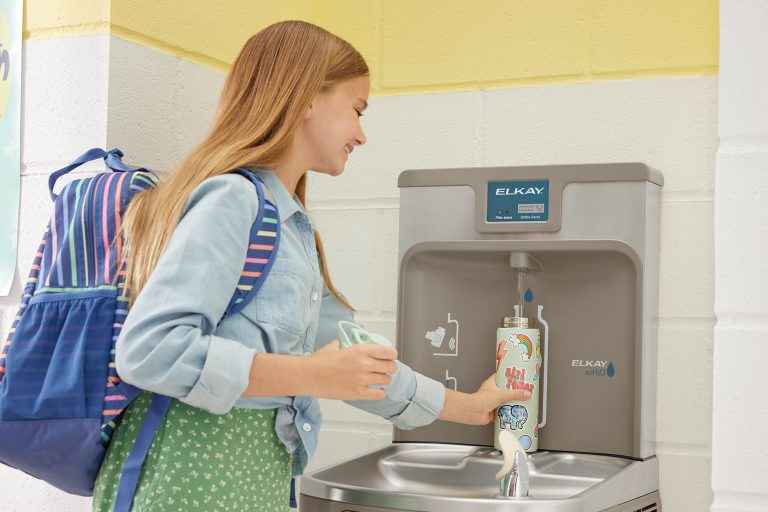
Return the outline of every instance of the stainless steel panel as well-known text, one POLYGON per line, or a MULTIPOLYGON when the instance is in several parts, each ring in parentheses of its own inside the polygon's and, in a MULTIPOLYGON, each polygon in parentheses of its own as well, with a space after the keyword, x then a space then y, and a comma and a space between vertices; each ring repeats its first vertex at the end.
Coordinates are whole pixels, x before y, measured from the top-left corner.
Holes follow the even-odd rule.
MULTIPOLYGON (((501 456, 491 448, 472 446, 423 444, 395 444, 359 458, 302 477, 300 487, 302 494, 319 499, 385 509, 420 511, 459 512, 543 511, 594 512, 614 506, 655 491, 658 474, 655 457, 644 462, 619 458, 569 453, 539 452, 529 455, 530 479, 530 499, 507 500, 498 498, 499 484, 493 477, 502 465, 501 456)), ((313 511, 302 507, 302 512, 313 511)))

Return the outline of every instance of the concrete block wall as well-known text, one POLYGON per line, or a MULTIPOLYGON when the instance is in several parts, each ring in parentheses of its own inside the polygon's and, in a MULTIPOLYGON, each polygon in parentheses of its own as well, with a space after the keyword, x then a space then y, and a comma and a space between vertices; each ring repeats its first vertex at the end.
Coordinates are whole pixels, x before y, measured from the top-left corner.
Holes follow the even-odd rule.
MULTIPOLYGON (((9 297, 0 297, 0 332, 4 341, 17 311, 18 301, 36 250, 49 219, 51 202, 48 189, 48 176, 52 171, 64 166, 87 148, 106 145, 109 60, 109 35, 70 36, 61 33, 61 37, 27 40, 23 46, 22 128, 22 159, 17 261, 17 270, 9 297)), ((3 511, 90 511, 90 499, 66 494, 38 480, 0 464, 0 492, 3 496, 3 511)), ((61 184, 95 171, 99 166, 87 164, 60 180, 61 184)))
MULTIPOLYGON (((370 272, 384 273, 397 267, 397 245, 341 245, 329 236, 338 236, 341 242, 362 229, 380 230, 370 209, 383 219, 389 215, 388 204, 371 205, 370 190, 376 190, 379 197, 397 197, 396 175, 405 168, 509 165, 641 160, 664 171, 666 183, 662 199, 661 266, 657 400, 657 450, 661 466, 661 486, 665 510, 706 510, 710 502, 711 393, 713 306, 713 181, 717 84, 715 78, 668 78, 662 79, 519 88, 478 93, 450 93, 373 98, 369 116, 402 119, 410 114, 432 133, 426 136, 421 124, 405 135, 397 123, 368 130, 369 144, 355 153, 347 170, 341 177, 312 179, 312 209, 319 227, 326 237, 331 270, 342 267, 344 272, 333 272, 339 286, 361 310, 360 318, 383 313, 369 308, 367 294, 376 293, 394 318, 396 291, 394 284, 374 292, 359 285, 371 281, 370 272), (326 209, 341 201, 343 211, 336 211, 332 220, 326 209), (453 119, 435 122, 448 111, 453 119)), ((342 444, 336 454, 343 459, 345 449, 342 444)))
POLYGON ((721 4, 722 28, 721 56, 723 63, 719 100, 719 124, 720 146, 717 154, 716 193, 717 208, 715 221, 716 291, 715 311, 718 319, 714 330, 713 473, 712 480, 714 495, 713 512, 768 511, 768 445, 763 436, 768 420, 768 409, 765 398, 765 363, 768 359, 768 306, 768 276, 761 263, 768 246, 768 207, 765 200, 768 189, 768 60, 765 50, 768 40, 764 28, 768 21, 768 3, 754 0, 743 1, 723 0, 721 4))
MULTIPOLYGON (((215 2, 217 16, 210 17, 211 2, 191 2, 184 11, 146 1, 59 0, 56 17, 41 7, 42 0, 29 0, 26 10, 25 77, 22 193, 18 275, 23 278, 49 214, 45 175, 92 145, 120 146, 131 161, 167 171, 206 133, 227 67, 248 35, 275 20, 297 18, 314 21, 354 43, 368 59, 373 75, 372 96, 363 123, 369 142, 353 154, 342 177, 310 176, 309 209, 324 239, 334 281, 358 310, 358 319, 369 328, 394 338, 397 276, 398 174, 408 168, 641 161, 661 170, 666 178, 662 201, 657 437, 663 509, 674 512, 707 510, 711 501, 712 385, 714 306, 714 176, 717 145, 717 2, 701 1, 622 3, 594 0, 529 3, 453 1, 442 11, 391 0, 294 1, 264 10, 244 1, 215 2), (65 65, 79 73, 60 71, 69 78, 52 85, 45 77, 65 65), (91 17, 77 17, 77 3, 93 5, 91 17)), ((339 402, 323 401, 324 423, 319 450, 309 469, 327 465, 391 442, 390 424, 339 402)), ((14 490, 8 510, 88 510, 88 499, 67 496, 0 465, 0 491, 14 490)), ((9 298, 0 298, 0 335, 6 333, 14 312, 18 286, 9 298)))

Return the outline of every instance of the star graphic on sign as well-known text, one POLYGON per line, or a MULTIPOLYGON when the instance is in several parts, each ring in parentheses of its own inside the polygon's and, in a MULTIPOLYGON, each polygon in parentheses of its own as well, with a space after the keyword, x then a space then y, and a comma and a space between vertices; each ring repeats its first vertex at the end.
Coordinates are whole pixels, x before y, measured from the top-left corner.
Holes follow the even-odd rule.
POLYGON ((2 149, 3 156, 9 156, 13 155, 13 154, 17 148, 15 141, 10 141, 7 145, 3 146, 2 149))

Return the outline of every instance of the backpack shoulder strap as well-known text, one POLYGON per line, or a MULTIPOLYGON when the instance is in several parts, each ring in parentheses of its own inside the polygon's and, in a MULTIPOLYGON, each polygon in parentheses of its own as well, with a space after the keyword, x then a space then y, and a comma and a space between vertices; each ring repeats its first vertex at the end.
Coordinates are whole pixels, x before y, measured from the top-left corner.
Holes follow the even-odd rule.
POLYGON ((121 159, 124 155, 120 149, 116 148, 106 151, 100 148, 92 148, 75 159, 71 164, 52 173, 49 177, 49 189, 52 200, 55 200, 57 196, 54 192, 54 187, 57 180, 62 176, 70 172, 81 165, 92 160, 104 159, 105 164, 110 170, 118 172, 143 171, 151 174, 157 178, 153 171, 143 167, 136 168, 123 163, 121 159))
POLYGON ((257 293, 270 270, 277 252, 280 235, 280 219, 272 194, 258 177, 246 169, 239 168, 233 171, 249 180, 256 188, 259 200, 259 205, 257 217, 251 228, 249 245, 242 273, 236 289, 221 320, 242 310, 257 293))

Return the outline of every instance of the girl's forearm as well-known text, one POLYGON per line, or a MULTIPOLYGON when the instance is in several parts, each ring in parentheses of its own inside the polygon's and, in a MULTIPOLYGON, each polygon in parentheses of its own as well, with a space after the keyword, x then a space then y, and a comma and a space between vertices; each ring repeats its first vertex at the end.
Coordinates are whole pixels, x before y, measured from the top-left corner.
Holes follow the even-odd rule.
POLYGON ((470 399, 470 395, 447 388, 445 391, 445 397, 444 406, 437 419, 454 422, 463 423, 467 416, 466 412, 468 408, 470 399))
POLYGON ((306 396, 348 400, 378 400, 386 397, 386 393, 380 387, 391 383, 390 375, 398 369, 395 363, 397 353, 393 348, 374 345, 358 345, 341 351, 339 341, 335 340, 307 357, 266 353, 257 353, 254 357, 251 366, 248 385, 242 396, 248 397, 263 396, 306 396))
POLYGON ((307 373, 306 357, 266 353, 258 353, 253 359, 248 386, 243 394, 244 397, 255 396, 288 396, 309 395, 307 383, 313 381, 307 373))

